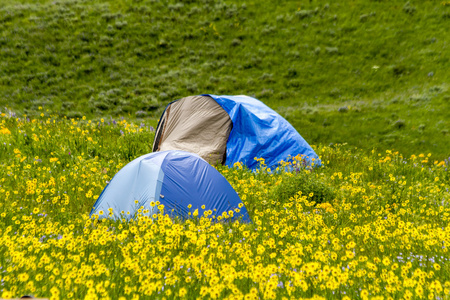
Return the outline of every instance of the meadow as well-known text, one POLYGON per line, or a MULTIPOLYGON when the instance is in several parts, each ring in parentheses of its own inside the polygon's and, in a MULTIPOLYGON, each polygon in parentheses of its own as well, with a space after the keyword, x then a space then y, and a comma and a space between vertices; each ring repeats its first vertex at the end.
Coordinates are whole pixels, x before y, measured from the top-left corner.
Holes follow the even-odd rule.
POLYGON ((250 213, 253 223, 231 222, 225 217, 219 222, 194 214, 192 219, 183 221, 169 218, 157 202, 159 213, 152 218, 137 218, 131 222, 99 221, 89 218, 89 211, 108 180, 129 161, 150 151, 154 133, 153 125, 120 119, 69 119, 51 115, 43 110, 38 118, 18 118, 6 113, 1 113, 0 126, 0 195, 0 296, 4 298, 17 297, 27 294, 54 299, 193 299, 199 298, 228 299, 448 299, 450 294, 450 264, 449 260, 450 226, 449 160, 436 160, 430 152, 404 157, 396 151, 369 152, 344 145, 315 147, 325 166, 306 170, 298 159, 291 160, 290 172, 286 172, 286 163, 276 170, 267 170, 261 158, 258 172, 250 172, 238 164, 233 168, 217 167, 239 194, 250 213))
POLYGON ((357 0, 341 1, 277 1, 197 0, 0 0, 0 298, 16 298, 25 294, 58 299, 450 299, 450 191, 450 54, 448 43, 450 1, 357 0), (89 218, 89 211, 109 179, 131 160, 150 152, 158 119, 167 103, 185 96, 203 93, 255 96, 284 116, 314 148, 324 166, 306 169, 297 156, 270 171, 259 157, 260 168, 254 173, 237 164, 232 168, 216 166, 239 194, 253 222, 232 221, 225 215, 220 221, 197 215, 194 207, 191 220, 169 219, 160 203, 155 203, 159 212, 152 219, 141 217, 128 222, 89 218))

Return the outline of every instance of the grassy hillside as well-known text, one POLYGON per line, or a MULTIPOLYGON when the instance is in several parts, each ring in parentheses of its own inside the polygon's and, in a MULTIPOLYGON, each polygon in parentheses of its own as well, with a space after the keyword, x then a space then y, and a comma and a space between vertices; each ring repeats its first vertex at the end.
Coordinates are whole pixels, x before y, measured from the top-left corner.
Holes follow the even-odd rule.
POLYGON ((306 1, 258 2, 193 0, 189 1, 127 0, 103 1, 68 0, 56 1, 0 1, 0 105, 18 113, 33 115, 40 114, 39 108, 70 117, 91 117, 120 116, 156 118, 168 102, 184 96, 203 93, 252 95, 263 101, 286 117, 310 144, 346 143, 366 149, 397 149, 406 154, 430 152, 441 159, 449 156, 450 130, 450 51, 448 43, 448 29, 450 25, 450 3, 446 1, 380 1, 358 0, 341 2, 317 0, 306 1))

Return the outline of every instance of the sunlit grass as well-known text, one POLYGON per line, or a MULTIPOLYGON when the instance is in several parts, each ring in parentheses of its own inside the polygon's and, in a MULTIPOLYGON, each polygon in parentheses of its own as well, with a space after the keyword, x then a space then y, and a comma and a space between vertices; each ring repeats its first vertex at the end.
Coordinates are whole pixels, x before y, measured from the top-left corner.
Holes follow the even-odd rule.
POLYGON ((208 0, 0 0, 0 108, 7 106, 15 112, 35 117, 40 115, 39 107, 67 118, 108 116, 134 118, 153 118, 155 123, 168 103, 186 96, 209 93, 219 95, 249 95, 257 98, 278 112, 290 122, 308 142, 315 144, 345 143, 363 149, 397 150, 408 155, 429 152, 442 159, 447 158, 450 139, 450 84, 450 52, 448 48, 448 23, 450 12, 448 1, 412 1, 402 0, 380 1, 354 0, 350 3, 325 0, 303 1, 286 1, 281 5, 274 1, 208 0))

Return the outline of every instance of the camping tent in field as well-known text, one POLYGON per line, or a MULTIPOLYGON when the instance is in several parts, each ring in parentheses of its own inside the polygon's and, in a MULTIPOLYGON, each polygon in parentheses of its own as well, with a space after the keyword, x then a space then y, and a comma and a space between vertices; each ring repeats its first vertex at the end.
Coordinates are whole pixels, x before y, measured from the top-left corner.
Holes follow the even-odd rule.
POLYGON ((184 218, 189 218, 189 211, 194 212, 197 208, 200 217, 206 211, 210 211, 211 217, 218 217, 224 212, 233 211, 233 218, 241 218, 245 221, 249 221, 249 216, 238 195, 229 183, 218 171, 199 156, 185 151, 163 151, 144 155, 134 160, 121 169, 104 189, 91 210, 91 217, 95 214, 101 219, 107 217, 118 219, 124 218, 128 219, 134 218, 140 213, 144 216, 151 216, 157 212, 156 202, 163 204, 165 213, 184 218))
POLYGON ((307 165, 321 165, 318 155, 293 127, 292 125, 277 113, 255 98, 244 96, 219 96, 206 94, 199 96, 189 96, 170 103, 166 108, 159 121, 153 146, 153 151, 182 150, 196 153, 212 164, 221 163, 231 167, 237 162, 241 162, 250 169, 257 169, 258 163, 255 158, 264 158, 268 167, 276 166, 280 161, 299 155, 303 156, 307 165))

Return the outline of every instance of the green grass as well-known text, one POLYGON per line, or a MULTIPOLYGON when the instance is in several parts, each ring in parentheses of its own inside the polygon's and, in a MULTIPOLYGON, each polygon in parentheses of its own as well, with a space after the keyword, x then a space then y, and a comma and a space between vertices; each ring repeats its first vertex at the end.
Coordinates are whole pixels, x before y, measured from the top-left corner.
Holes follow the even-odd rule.
POLYGON ((255 2, 227 1, 126 1, 10 1, 0 0, 0 105, 8 107, 18 114, 37 115, 39 108, 70 117, 124 116, 134 118, 158 118, 165 105, 172 100, 189 95, 206 93, 221 94, 244 94, 257 97, 286 117, 310 144, 346 143, 366 149, 397 149, 406 155, 422 152, 445 158, 449 156, 450 130, 450 52, 446 41, 450 19, 450 5, 444 1, 378 1, 358 0, 342 2, 315 1, 255 2))

